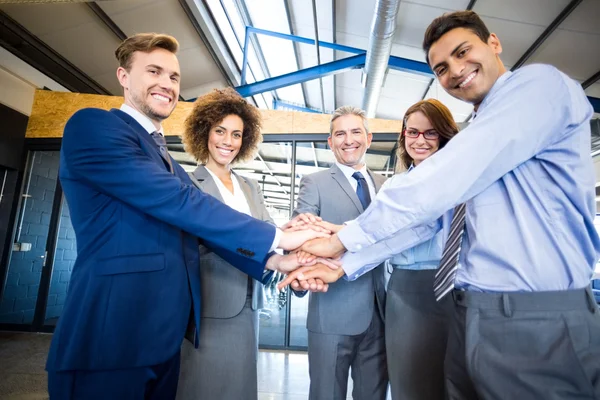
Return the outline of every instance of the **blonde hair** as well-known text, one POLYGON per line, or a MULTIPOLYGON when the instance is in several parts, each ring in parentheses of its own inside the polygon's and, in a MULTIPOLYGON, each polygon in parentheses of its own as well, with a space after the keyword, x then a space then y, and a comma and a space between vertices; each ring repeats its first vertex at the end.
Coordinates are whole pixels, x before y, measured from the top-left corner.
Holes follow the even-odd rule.
POLYGON ((139 33, 124 40, 115 51, 115 55, 119 63, 119 66, 128 71, 130 71, 133 55, 136 51, 139 51, 147 53, 152 51, 157 48, 162 48, 174 54, 179 50, 179 43, 174 37, 165 34, 149 33, 139 33))

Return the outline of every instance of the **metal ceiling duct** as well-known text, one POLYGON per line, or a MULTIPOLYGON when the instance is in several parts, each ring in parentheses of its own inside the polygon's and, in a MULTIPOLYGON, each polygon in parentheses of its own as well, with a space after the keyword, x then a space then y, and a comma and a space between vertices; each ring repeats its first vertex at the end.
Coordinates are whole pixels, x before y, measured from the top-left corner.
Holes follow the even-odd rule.
POLYGON ((391 51, 396 24, 396 18, 399 8, 400 0, 377 0, 377 4, 375 10, 375 14, 373 18, 368 50, 367 49, 365 67, 363 73, 362 82, 365 89, 363 97, 363 108, 369 118, 375 117, 378 102, 382 86, 383 86, 388 67, 388 63, 391 51))

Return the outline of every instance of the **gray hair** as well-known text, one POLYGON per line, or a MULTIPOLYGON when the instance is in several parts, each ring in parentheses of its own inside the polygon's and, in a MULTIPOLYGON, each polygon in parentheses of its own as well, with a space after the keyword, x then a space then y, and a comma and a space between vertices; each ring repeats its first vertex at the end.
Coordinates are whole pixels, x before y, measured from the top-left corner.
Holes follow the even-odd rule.
POLYGON ((330 136, 333 132, 333 122, 338 118, 347 115, 354 115, 359 117, 362 119, 363 123, 366 133, 369 133, 368 121, 366 115, 365 111, 357 107, 346 105, 347 106, 342 106, 336 109, 332 115, 330 122, 330 136))

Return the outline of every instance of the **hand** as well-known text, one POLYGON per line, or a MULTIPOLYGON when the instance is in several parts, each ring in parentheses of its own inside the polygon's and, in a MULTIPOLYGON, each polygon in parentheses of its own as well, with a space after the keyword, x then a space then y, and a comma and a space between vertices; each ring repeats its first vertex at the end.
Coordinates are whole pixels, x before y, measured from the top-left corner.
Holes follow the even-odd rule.
MULTIPOLYGON (((274 254, 268 259, 265 267, 270 270, 277 271, 286 274, 295 270, 303 265, 298 260, 298 256, 294 253, 290 253, 286 255, 274 254)), ((316 257, 311 263, 305 265, 313 265, 316 261, 316 257)))
POLYGON ((345 248, 337 236, 338 235, 334 235, 329 237, 315 239, 310 241, 303 244, 301 249, 308 253, 313 254, 317 256, 331 258, 339 258, 346 250, 345 248))
POLYGON ((294 291, 300 291, 305 290, 303 291, 320 292, 327 292, 329 285, 325 283, 319 279, 307 279, 309 280, 302 281, 294 280, 290 285, 294 291))
POLYGON ((285 231, 290 228, 302 225, 312 225, 323 220, 319 217, 309 213, 303 213, 299 214, 295 217, 279 228, 285 231))
POLYGON ((340 268, 333 270, 328 266, 321 263, 317 263, 312 266, 303 266, 290 273, 285 279, 278 284, 278 289, 280 290, 297 280, 300 281, 306 281, 310 279, 319 279, 324 283, 334 283, 345 274, 343 269, 340 268))
POLYGON ((326 238, 330 236, 328 233, 322 232, 309 228, 302 230, 290 232, 284 231, 281 237, 279 244, 279 248, 290 251, 294 250, 298 248, 303 245, 306 241, 317 238, 326 238))
POLYGON ((338 225, 325 221, 320 221, 313 224, 315 225, 323 228, 331 232, 332 233, 336 234, 345 226, 343 225, 338 225))

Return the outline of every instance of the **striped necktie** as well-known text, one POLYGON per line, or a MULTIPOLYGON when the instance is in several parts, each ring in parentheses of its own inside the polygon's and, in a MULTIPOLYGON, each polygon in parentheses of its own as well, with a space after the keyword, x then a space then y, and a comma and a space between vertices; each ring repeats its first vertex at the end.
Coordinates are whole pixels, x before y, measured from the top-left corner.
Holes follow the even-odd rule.
POLYGON ((434 283, 434 294, 437 301, 441 300, 445 295, 451 291, 454 287, 455 278, 458 267, 459 256, 463 237, 465 229, 465 202, 455 208, 453 218, 451 224, 449 237, 445 245, 440 264, 435 276, 434 283))
POLYGON ((155 131, 150 134, 151 136, 154 140, 159 148, 160 153, 163 159, 167 162, 169 167, 169 171, 174 174, 174 171, 172 163, 169 155, 168 152, 166 141, 164 137, 161 133, 155 131))

